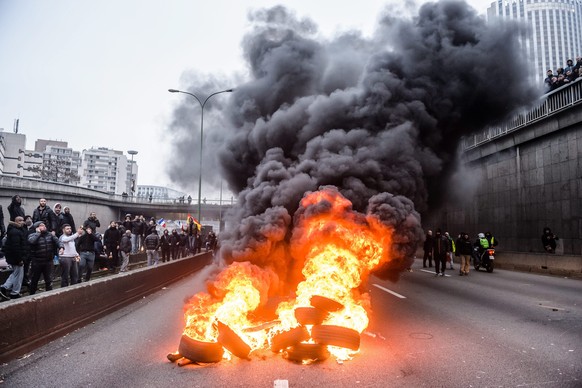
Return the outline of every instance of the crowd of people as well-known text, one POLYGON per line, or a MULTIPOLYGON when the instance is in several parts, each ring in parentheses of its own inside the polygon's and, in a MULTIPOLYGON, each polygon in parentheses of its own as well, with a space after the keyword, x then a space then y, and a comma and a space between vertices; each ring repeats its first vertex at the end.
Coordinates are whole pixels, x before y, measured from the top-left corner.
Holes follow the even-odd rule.
POLYGON ((103 233, 97 232, 101 224, 95 212, 90 212, 88 218, 82 222, 82 226, 77 226, 69 207, 56 202, 51 209, 45 198, 39 199, 39 204, 29 216, 24 209, 20 195, 14 195, 7 209, 10 219, 5 229, 4 214, 0 205, 0 253, 11 267, 12 272, 6 281, 0 287, 0 298, 9 299, 20 299, 22 287, 27 287, 29 295, 34 295, 38 290, 38 284, 42 275, 46 292, 52 289, 52 278, 56 267, 60 270, 60 286, 64 287, 90 280, 94 268, 112 273, 121 273, 129 271, 130 255, 145 251, 147 256, 147 266, 158 266, 160 250, 163 262, 177 259, 201 252, 204 243, 207 250, 216 250, 217 236, 213 231, 209 232, 205 242, 198 226, 190 216, 185 226, 178 230, 169 231, 165 228, 159 237, 158 226, 153 217, 147 221, 144 216, 127 214, 123 221, 111 221, 103 233))
POLYGON ((428 230, 426 234, 423 249, 424 253, 423 258, 423 268, 427 268, 427 260, 428 262, 428 267, 433 268, 433 259, 436 275, 434 276, 445 276, 445 271, 448 265, 450 270, 454 270, 454 256, 460 260, 459 276, 469 276, 470 261, 476 247, 479 258, 488 248, 496 247, 499 242, 490 232, 483 233, 479 233, 475 241, 472 241, 468 233, 463 232, 458 235, 455 241, 448 232, 442 233, 441 229, 437 229, 434 236, 432 230, 428 230))
POLYGON ((580 75, 580 68, 582 65, 582 57, 576 57, 576 63, 571 59, 567 59, 565 66, 557 69, 555 75, 553 69, 548 69, 546 73, 546 77, 544 81, 546 92, 552 91, 577 79, 580 75))

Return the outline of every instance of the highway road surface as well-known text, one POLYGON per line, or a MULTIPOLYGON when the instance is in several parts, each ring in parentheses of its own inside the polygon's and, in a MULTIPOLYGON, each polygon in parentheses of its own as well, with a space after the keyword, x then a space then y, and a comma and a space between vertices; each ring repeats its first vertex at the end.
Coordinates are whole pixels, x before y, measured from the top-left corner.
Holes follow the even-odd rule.
POLYGON ((423 269, 418 259, 410 272, 405 272, 397 284, 372 278, 368 282, 372 307, 369 326, 361 336, 361 350, 352 361, 338 362, 331 358, 321 363, 306 365, 292 363, 269 351, 251 353, 251 361, 234 358, 214 364, 179 366, 167 360, 166 355, 177 349, 183 326, 182 310, 184 299, 202 289, 211 267, 155 293, 138 302, 40 348, 22 358, 0 366, 2 385, 11 387, 400 387, 582 387, 582 281, 565 278, 498 270, 492 273, 472 271, 469 277, 460 277, 456 271, 449 271, 445 277, 435 277, 431 269, 423 269))

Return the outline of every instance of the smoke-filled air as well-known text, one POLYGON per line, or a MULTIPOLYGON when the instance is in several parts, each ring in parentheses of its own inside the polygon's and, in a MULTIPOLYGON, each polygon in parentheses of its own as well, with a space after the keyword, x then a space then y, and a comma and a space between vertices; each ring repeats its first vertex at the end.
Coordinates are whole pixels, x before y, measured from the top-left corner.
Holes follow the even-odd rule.
MULTIPOLYGON (((423 236, 420 214, 440 203, 454 164, 456 150, 461 136, 503 119, 516 108, 526 105, 537 96, 527 81, 525 58, 517 43, 522 27, 508 23, 491 25, 465 2, 442 1, 423 5, 411 13, 410 8, 386 7, 371 38, 355 30, 331 38, 322 38, 318 33, 316 20, 307 19, 282 6, 251 12, 249 17, 252 27, 241 42, 248 71, 248 77, 236 76, 212 79, 195 74, 185 74, 186 89, 201 94, 234 87, 233 93, 214 98, 206 109, 205 117, 212 129, 205 133, 205 169, 213 169, 237 196, 235 206, 227 217, 227 229, 220 234, 220 255, 225 263, 246 262, 268 271, 269 294, 289 295, 306 276, 301 270, 308 255, 300 238, 311 239, 312 235, 301 230, 305 220, 332 211, 331 198, 340 199, 343 218, 352 218, 355 224, 354 234, 370 229, 378 230, 378 223, 391 234, 385 257, 370 271, 385 278, 396 279, 400 271, 408 266, 423 236), (308 193, 324 192, 316 201, 302 201, 308 193)), ((191 130, 196 106, 184 100, 175 112, 172 128, 175 155, 198 155, 199 132, 191 130)), ((198 171, 181 169, 182 158, 170 167, 170 175, 175 181, 195 187, 198 171)))

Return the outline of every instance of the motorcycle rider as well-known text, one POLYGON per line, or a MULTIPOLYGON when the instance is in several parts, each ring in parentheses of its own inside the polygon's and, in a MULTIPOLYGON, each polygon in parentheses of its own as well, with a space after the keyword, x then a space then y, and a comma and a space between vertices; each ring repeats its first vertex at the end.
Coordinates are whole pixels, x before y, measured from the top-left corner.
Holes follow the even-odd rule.
POLYGON ((489 241, 486 237, 484 233, 479 233, 476 241, 474 245, 474 246, 478 248, 478 252, 479 254, 477 259, 478 259, 480 263, 484 252, 490 247, 489 241))

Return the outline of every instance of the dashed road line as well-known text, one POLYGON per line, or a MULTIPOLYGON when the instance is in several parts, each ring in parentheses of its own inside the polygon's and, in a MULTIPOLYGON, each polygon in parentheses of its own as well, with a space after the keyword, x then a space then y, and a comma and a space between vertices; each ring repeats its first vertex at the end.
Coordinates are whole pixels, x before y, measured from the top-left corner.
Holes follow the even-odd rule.
POLYGON ((377 284, 373 284, 373 286, 393 295, 397 297, 402 299, 406 299, 406 297, 393 291, 383 287, 377 284))

